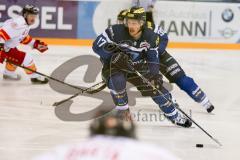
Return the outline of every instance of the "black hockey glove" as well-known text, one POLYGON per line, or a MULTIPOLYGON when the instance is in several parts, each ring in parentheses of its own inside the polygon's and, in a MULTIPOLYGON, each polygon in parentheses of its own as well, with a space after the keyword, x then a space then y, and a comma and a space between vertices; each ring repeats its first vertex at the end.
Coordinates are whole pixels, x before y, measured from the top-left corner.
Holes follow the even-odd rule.
POLYGON ((129 55, 127 55, 127 54, 123 52, 121 52, 113 54, 111 60, 111 64, 115 67, 122 70, 127 70, 128 72, 129 68, 129 61, 128 63, 129 59, 129 55))
POLYGON ((122 48, 117 44, 113 43, 109 43, 104 46, 104 50, 110 53, 111 54, 112 54, 111 60, 110 64, 111 62, 112 67, 115 67, 121 70, 129 71, 129 61, 130 57, 129 54, 126 53, 123 48, 122 48))

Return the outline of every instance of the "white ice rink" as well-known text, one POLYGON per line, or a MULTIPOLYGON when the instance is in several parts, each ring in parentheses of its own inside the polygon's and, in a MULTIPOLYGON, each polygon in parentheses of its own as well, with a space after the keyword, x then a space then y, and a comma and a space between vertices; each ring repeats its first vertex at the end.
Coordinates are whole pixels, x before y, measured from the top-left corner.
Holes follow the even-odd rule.
MULTIPOLYGON (((149 122, 141 121, 137 122, 138 126, 138 136, 141 141, 156 143, 172 152, 177 156, 185 160, 235 160, 239 159, 240 143, 240 85, 240 51, 220 50, 184 50, 170 49, 169 51, 179 62, 188 74, 193 77, 196 81, 206 93, 216 108, 212 114, 207 114, 203 108, 189 98, 185 93, 181 91, 175 86, 173 94, 183 109, 188 113, 191 108, 193 118, 205 129, 222 143, 222 148, 216 144, 200 130, 196 127, 187 129, 176 127, 166 121, 162 122, 149 122), (196 143, 203 143, 205 148, 195 148, 196 143)), ((23 78, 20 82, 7 82, 0 79, 0 160, 27 160, 58 145, 68 143, 75 143, 83 141, 88 135, 88 125, 89 121, 83 122, 66 122, 57 118, 54 112, 53 102, 58 101, 69 96, 57 92, 51 89, 49 85, 41 86, 31 85, 28 78, 20 68, 16 71, 21 74, 23 78)), ((91 48, 86 47, 58 46, 50 46, 46 54, 41 54, 31 51, 27 48, 24 49, 31 52, 35 59, 39 71, 50 75, 54 69, 71 58, 81 55, 93 55, 91 48)), ((80 96, 76 98, 72 107, 71 111, 75 113, 80 113, 94 108, 100 101, 92 98, 80 96)), ((142 109, 142 113, 155 112, 158 107, 148 98, 139 98, 136 105, 130 108, 135 111, 142 109)), ((86 84, 82 79, 86 66, 76 69, 65 81, 72 84, 89 86, 95 83, 86 84)), ((0 69, 3 70, 3 65, 1 64, 0 69)), ((101 81, 99 75, 97 81, 101 81)))

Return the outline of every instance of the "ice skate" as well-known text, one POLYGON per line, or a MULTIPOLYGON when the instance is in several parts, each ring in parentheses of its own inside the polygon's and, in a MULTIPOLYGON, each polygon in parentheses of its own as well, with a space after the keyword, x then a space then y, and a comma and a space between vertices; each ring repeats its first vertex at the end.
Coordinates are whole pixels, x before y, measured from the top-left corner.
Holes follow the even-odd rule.
POLYGON ((21 76, 19 74, 13 73, 10 74, 5 72, 3 74, 3 78, 4 80, 13 81, 17 81, 21 80, 21 76))
POLYGON ((47 84, 49 80, 47 78, 40 76, 39 77, 33 78, 31 78, 32 85, 33 84, 47 84))

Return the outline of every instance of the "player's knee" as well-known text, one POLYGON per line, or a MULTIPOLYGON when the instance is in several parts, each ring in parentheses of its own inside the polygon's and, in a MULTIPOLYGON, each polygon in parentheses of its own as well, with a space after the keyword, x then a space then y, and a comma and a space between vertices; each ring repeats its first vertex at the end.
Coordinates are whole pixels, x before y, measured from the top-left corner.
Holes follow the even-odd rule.
POLYGON ((109 89, 110 87, 110 92, 112 96, 114 103, 117 106, 124 106, 128 103, 128 99, 126 89, 126 80, 124 74, 119 72, 119 73, 114 74, 109 78, 108 85, 109 89))
POLYGON ((185 72, 184 71, 181 67, 176 61, 173 57, 169 57, 166 61, 167 61, 169 62, 166 62, 166 63, 167 68, 165 68, 167 69, 160 71, 165 73, 163 73, 171 83, 176 83, 177 80, 181 77, 185 76, 185 72), (173 58, 170 60, 168 60, 170 61, 167 60, 171 58, 173 58))
POLYGON ((14 65, 8 62, 7 61, 5 68, 7 71, 14 72, 17 68, 18 67, 14 65))
POLYGON ((140 91, 141 95, 145 97, 153 97, 159 95, 158 91, 154 90, 153 88, 146 85, 146 86, 137 87, 138 91, 140 91))
POLYGON ((23 62, 23 66, 27 66, 26 67, 30 66, 34 64, 34 61, 31 55, 30 54, 26 54, 23 62))

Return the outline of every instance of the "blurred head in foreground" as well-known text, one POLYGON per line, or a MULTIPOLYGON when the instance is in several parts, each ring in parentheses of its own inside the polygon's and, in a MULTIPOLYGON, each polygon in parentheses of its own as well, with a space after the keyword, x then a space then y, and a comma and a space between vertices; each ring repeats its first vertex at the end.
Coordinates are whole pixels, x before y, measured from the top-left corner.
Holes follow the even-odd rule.
POLYGON ((120 118, 115 114, 111 114, 113 113, 106 115, 103 114, 107 112, 101 111, 100 111, 96 114, 101 115, 105 115, 101 117, 92 121, 92 122, 90 125, 90 135, 92 136, 99 135, 116 136, 132 138, 136 138, 135 130, 135 126, 132 121, 127 121, 120 118))

